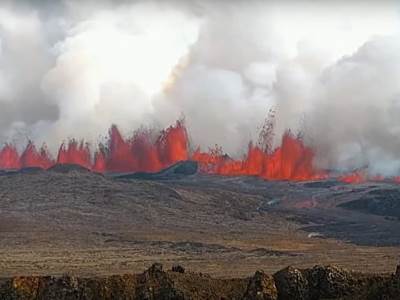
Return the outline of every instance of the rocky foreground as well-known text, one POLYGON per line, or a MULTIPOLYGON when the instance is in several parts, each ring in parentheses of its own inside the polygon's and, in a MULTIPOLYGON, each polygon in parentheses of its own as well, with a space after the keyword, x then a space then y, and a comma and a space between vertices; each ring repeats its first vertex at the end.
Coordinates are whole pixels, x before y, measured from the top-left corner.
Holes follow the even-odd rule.
POLYGON ((0 280, 0 299, 6 300, 19 299, 72 299, 94 299, 98 300, 105 299, 239 299, 245 300, 260 299, 400 299, 400 265, 397 269, 396 273, 383 275, 357 273, 333 266, 318 266, 308 269, 297 269, 293 267, 288 267, 272 275, 259 271, 249 278, 237 279, 217 279, 201 273, 186 272, 182 266, 177 265, 172 267, 172 270, 164 271, 162 264, 155 264, 141 274, 132 274, 104 277, 82 278, 65 275, 60 277, 42 276, 12 277, 0 280))

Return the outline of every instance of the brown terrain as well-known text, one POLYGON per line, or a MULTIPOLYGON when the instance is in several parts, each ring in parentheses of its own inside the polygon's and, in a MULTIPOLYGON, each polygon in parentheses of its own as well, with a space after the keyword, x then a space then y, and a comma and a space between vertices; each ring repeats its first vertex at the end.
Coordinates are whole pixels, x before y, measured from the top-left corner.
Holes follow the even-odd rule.
POLYGON ((67 299, 101 300, 126 299, 139 300, 143 299, 154 300, 160 299, 177 300, 191 299, 195 300, 206 299, 218 300, 225 299, 248 300, 283 300, 302 299, 306 300, 327 299, 400 299, 400 277, 399 266, 396 274, 386 275, 363 274, 332 266, 318 266, 308 269, 300 269, 288 267, 270 276, 262 271, 258 271, 250 277, 238 279, 211 278, 208 274, 186 272, 182 266, 177 265, 168 271, 164 271, 162 264, 154 264, 147 270, 140 274, 115 275, 106 277, 77 277, 66 275, 60 277, 42 276, 14 277, 0 281, 0 297, 5 300, 28 299, 52 300, 67 299))
MULTIPOLYGON (((253 285, 274 284, 282 299, 319 299, 324 296, 314 294, 320 288, 307 286, 314 283, 314 271, 325 278, 330 271, 351 275, 351 288, 342 295, 360 295, 363 286, 380 287, 397 284, 392 274, 400 259, 400 185, 388 182, 373 182, 357 185, 350 185, 333 180, 306 182, 266 181, 251 177, 226 177, 202 175, 191 171, 193 164, 183 163, 158 174, 95 174, 76 166, 57 166, 47 171, 32 169, 0 173, 0 276, 3 280, 0 290, 16 297, 0 299, 26 299, 15 296, 27 284, 37 293, 48 292, 50 281, 74 286, 80 297, 71 299, 274 299, 244 296, 252 279, 253 285), (290 265, 295 266, 303 271, 289 270, 290 276, 305 277, 307 296, 287 298, 281 292, 288 289, 280 287, 282 280, 271 280, 271 275, 290 265), (176 289, 176 298, 138 296, 152 279, 154 274, 176 289), (82 290, 92 290, 94 285, 117 285, 132 296, 104 296, 82 297, 82 290), (145 272, 155 262, 162 263, 166 270, 177 264, 185 266, 185 273, 160 270, 158 265, 145 272), (201 289, 205 287, 215 296, 190 296, 186 290, 201 289), (388 274, 379 276, 352 273, 341 268, 358 272, 388 274), (311 268, 316 265, 334 265, 333 269, 319 267, 311 268), (31 277, 20 280, 20 276, 57 276, 53 277, 31 277)), ((53 299, 42 295, 27 299, 53 299)))

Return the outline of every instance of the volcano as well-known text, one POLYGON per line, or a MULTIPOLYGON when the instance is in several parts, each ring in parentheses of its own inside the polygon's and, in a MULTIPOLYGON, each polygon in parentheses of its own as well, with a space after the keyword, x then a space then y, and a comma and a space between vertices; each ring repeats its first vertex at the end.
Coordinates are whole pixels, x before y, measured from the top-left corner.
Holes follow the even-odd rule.
POLYGON ((0 232, 4 238, 0 242, 0 251, 5 257, 0 277, 24 274, 58 275, 73 270, 80 276, 109 275, 140 271, 155 261, 184 263, 192 270, 218 276, 247 276, 261 266, 270 273, 280 270, 282 266, 291 264, 309 267, 318 262, 329 263, 333 261, 340 266, 359 270, 388 272, 397 261, 400 242, 400 212, 398 201, 400 186, 397 181, 370 176, 362 169, 349 174, 335 174, 314 167, 315 150, 303 141, 302 136, 287 130, 276 148, 271 146, 271 129, 263 130, 258 142, 250 142, 243 158, 232 158, 217 146, 205 152, 191 143, 184 121, 180 120, 171 126, 159 132, 143 129, 135 132, 129 137, 124 137, 116 126, 110 127, 108 140, 94 148, 84 141, 72 139, 60 145, 56 158, 52 156, 45 145, 38 147, 31 141, 20 154, 16 145, 6 143, 0 152, 0 232))

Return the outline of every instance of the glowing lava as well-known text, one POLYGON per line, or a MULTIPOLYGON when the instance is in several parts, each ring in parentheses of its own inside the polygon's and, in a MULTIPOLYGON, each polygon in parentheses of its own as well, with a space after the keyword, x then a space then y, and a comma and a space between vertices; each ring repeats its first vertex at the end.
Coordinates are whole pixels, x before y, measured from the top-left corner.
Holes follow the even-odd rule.
MULTIPOLYGON (((305 146, 300 138, 296 137, 289 131, 284 134, 280 146, 272 151, 267 150, 271 147, 260 144, 256 145, 249 143, 247 154, 242 160, 235 160, 223 153, 222 149, 217 147, 206 153, 198 150, 190 154, 188 136, 186 129, 182 121, 177 121, 174 125, 162 131, 156 137, 151 130, 136 131, 131 138, 124 138, 115 125, 110 128, 108 142, 104 145, 99 145, 93 156, 88 145, 83 141, 71 140, 61 145, 58 152, 56 163, 61 164, 77 164, 97 172, 136 172, 140 171, 155 172, 167 167, 179 161, 191 159, 197 161, 202 172, 229 176, 244 175, 258 176, 270 180, 305 180, 321 178, 325 175, 313 167, 314 151, 309 147, 305 146)), ((38 151, 33 143, 29 142, 25 150, 20 157, 14 145, 6 144, 0 152, 0 169, 17 169, 23 167, 39 167, 46 169, 55 164, 44 146, 38 151)), ((268 141, 271 133, 269 129, 262 132, 261 140, 268 141)))
POLYGON ((13 145, 9 144, 6 144, 0 152, 0 169, 18 169, 21 167, 18 153, 16 149, 13 145))
POLYGON ((139 171, 156 172, 177 162, 183 160, 187 160, 189 157, 188 147, 189 149, 188 139, 186 129, 181 121, 177 121, 175 125, 168 128, 160 133, 153 143, 152 135, 150 131, 142 131, 136 132, 132 138, 125 140, 120 133, 117 127, 113 126, 110 130, 109 137, 108 151, 107 155, 101 154, 95 161, 95 165, 98 165, 97 171, 101 170, 99 164, 105 166, 101 171, 115 172, 128 172, 139 171), (98 163, 99 159, 106 163, 98 163))
POLYGON ((90 151, 88 145, 83 142, 84 141, 78 142, 76 140, 72 139, 68 144, 62 143, 59 149, 57 160, 57 164, 75 164, 80 165, 87 168, 91 168, 91 156, 90 151))
POLYGON ((355 172, 341 176, 339 178, 340 181, 351 184, 357 184, 364 183, 366 180, 366 174, 363 174, 365 173, 359 171, 355 171, 355 172))
MULTIPOLYGON (((338 177, 339 181, 340 181, 351 184, 359 184, 367 182, 375 182, 384 181, 386 178, 383 176, 378 174, 376 175, 371 175, 365 170, 358 170, 338 177)), ((397 183, 396 178, 393 178, 393 181, 397 183)))
POLYGON ((198 150, 194 153, 192 158, 199 162, 201 170, 208 173, 236 176, 243 175, 255 175, 270 180, 307 180, 323 178, 325 176, 322 172, 318 172, 313 166, 314 153, 311 148, 305 146, 301 139, 295 137, 288 131, 283 135, 281 145, 271 153, 261 148, 250 143, 247 154, 242 160, 234 160, 225 155, 223 155, 221 149, 215 149, 207 153, 203 153, 198 150))
POLYGON ((38 152, 34 144, 30 141, 29 142, 27 146, 19 159, 20 166, 23 168, 32 167, 39 167, 45 169, 51 167, 54 163, 49 154, 45 146, 43 146, 38 152))

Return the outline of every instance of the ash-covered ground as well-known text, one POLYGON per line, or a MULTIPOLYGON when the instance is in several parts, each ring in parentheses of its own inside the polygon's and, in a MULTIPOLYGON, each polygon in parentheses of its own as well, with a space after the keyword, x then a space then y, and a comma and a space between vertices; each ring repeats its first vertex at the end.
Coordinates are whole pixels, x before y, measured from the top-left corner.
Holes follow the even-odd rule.
POLYGON ((290 265, 310 267, 316 264, 332 264, 364 272, 392 272, 400 257, 400 185, 386 182, 373 182, 357 185, 351 185, 331 180, 307 182, 266 181, 251 177, 225 177, 196 174, 190 175, 195 168, 187 162, 155 175, 147 174, 100 175, 75 166, 56 166, 49 170, 28 169, 16 172, 3 172, 0 177, 0 277, 20 275, 59 275, 65 273, 83 276, 141 272, 155 262, 160 262, 167 266, 178 263, 193 271, 206 273, 219 277, 240 277, 252 274, 259 269, 272 273, 290 265))

